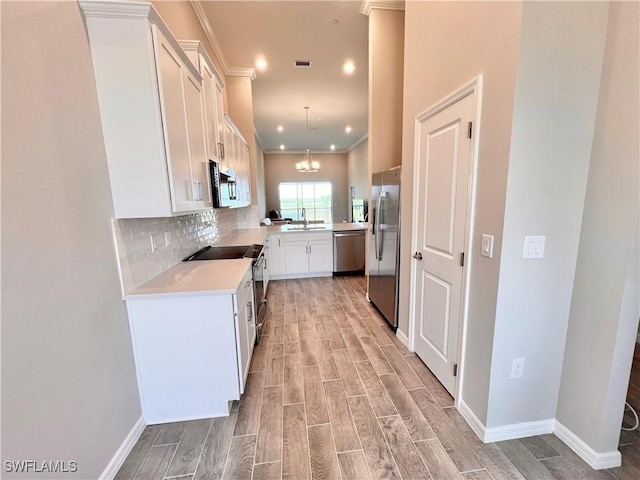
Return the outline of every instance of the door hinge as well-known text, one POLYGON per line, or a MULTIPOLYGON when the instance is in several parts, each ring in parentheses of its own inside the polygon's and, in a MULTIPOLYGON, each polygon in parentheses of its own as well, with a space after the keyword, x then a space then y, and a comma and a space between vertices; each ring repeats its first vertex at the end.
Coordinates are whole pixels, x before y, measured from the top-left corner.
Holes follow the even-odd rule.
POLYGON ((464 252, 461 252, 460 257, 460 265, 461 267, 464 266, 464 262, 465 254, 464 252))
POLYGON ((472 137, 472 122, 468 122, 468 133, 467 138, 471 139, 472 137))
POLYGON ((456 362, 453 366, 453 376, 456 377, 458 372, 458 365, 456 362))

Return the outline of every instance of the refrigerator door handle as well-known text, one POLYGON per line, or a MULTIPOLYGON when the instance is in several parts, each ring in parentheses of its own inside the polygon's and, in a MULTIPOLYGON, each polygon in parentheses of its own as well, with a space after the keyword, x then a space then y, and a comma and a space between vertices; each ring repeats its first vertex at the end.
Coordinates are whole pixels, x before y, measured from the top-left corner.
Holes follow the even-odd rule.
POLYGON ((382 238, 381 222, 384 211, 384 205, 386 197, 386 193, 384 191, 380 193, 378 201, 377 217, 377 227, 376 244, 377 248, 376 255, 378 260, 382 260, 382 253, 383 245, 382 238))
POLYGON ((376 260, 380 260, 379 253, 379 246, 378 242, 379 232, 379 222, 380 208, 382 193, 380 193, 376 201, 376 206, 374 218, 373 233, 375 242, 374 244, 375 252, 375 256, 376 260))

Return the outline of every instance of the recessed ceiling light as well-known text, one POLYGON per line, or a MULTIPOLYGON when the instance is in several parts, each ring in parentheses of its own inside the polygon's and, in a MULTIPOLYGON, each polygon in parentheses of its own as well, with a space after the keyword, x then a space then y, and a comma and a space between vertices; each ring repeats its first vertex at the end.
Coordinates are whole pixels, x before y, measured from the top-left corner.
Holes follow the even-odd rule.
POLYGON ((345 132, 347 133, 351 133, 352 129, 351 127, 347 125, 345 128, 345 132))
POLYGON ((336 147, 333 143, 332 145, 331 143, 330 148, 332 151, 335 151, 336 147))
POLYGON ((258 70, 263 71, 267 69, 268 64, 265 58, 263 57, 259 57, 256 59, 255 66, 258 70))
POLYGON ((285 149, 285 145, 283 144, 281 144, 279 148, 281 149, 279 150, 283 150, 285 149))
POLYGON ((277 127, 277 131, 279 132, 283 132, 284 129, 282 125, 278 125, 277 127))
POLYGON ((347 60, 343 66, 343 69, 344 73, 349 74, 347 75, 353 74, 355 70, 355 66, 353 62, 349 60, 348 61, 347 60))

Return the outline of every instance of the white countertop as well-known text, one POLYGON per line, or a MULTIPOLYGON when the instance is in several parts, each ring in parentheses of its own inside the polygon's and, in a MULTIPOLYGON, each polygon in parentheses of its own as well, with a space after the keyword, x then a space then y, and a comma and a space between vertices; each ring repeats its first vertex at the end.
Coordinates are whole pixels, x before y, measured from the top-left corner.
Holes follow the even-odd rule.
POLYGON ((357 222, 359 223, 343 223, 321 224, 310 224, 305 227, 303 224, 288 224, 265 227, 269 233, 299 233, 303 232, 344 231, 349 231, 368 230, 368 223, 357 222))
MULTIPOLYGON (((172 267, 148 282, 124 295, 124 300, 130 300, 156 296, 219 294, 231 294, 235 293, 248 269, 251 268, 252 259, 234 259, 232 260, 219 260, 182 262, 172 267)), ((214 246, 229 246, 263 244, 268 234, 273 233, 282 233, 293 234, 297 233, 368 230, 368 223, 336 223, 332 224, 309 224, 310 228, 298 228, 304 225, 281 225, 238 230, 220 239, 214 246)))
POLYGON ((235 293, 248 269, 251 268, 252 259, 245 258, 241 259, 182 262, 174 266, 148 282, 125 295, 124 300, 131 300, 157 296, 219 294, 231 294, 235 293))

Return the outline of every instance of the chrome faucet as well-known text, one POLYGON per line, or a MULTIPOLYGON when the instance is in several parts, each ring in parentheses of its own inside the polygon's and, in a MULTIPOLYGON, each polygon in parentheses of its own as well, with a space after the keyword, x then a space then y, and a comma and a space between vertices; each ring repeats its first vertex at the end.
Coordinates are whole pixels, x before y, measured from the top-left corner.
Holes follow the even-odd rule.
POLYGON ((309 224, 309 222, 306 214, 306 210, 303 206, 301 209, 302 218, 305 226, 309 224))

